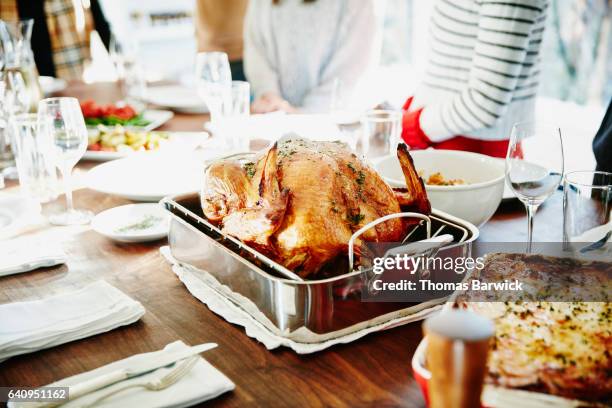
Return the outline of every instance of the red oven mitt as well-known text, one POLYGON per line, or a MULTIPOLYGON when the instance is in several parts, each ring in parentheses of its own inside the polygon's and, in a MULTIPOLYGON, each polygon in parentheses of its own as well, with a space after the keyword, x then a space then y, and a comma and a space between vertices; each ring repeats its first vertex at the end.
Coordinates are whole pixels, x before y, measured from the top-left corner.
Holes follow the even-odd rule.
POLYGON ((433 145, 432 141, 425 135, 420 126, 420 118, 423 108, 410 112, 408 112, 413 99, 413 97, 408 98, 403 107, 404 112, 402 122, 402 138, 407 145, 412 149, 418 150, 419 149, 425 149, 433 145))

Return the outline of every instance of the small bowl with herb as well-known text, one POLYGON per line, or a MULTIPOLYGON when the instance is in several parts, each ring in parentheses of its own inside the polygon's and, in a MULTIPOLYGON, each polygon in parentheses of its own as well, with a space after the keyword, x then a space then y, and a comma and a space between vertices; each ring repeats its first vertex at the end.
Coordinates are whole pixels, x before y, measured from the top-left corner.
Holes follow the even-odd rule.
POLYGON ((133 243, 154 241, 167 237, 169 226, 169 219, 167 215, 157 203, 150 203, 148 204, 133 204, 116 207, 104 211, 96 215, 92 222, 92 229, 102 235, 119 242, 133 243))

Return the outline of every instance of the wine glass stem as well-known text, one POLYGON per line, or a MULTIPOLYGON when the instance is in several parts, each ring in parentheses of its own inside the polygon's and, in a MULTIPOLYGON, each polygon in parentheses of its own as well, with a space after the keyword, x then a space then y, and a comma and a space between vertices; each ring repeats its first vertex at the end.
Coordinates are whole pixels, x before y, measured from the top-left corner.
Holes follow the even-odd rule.
POLYGON ((527 216, 528 226, 528 241, 527 252, 532 254, 533 235, 533 231, 534 217, 536 212, 539 205, 538 204, 526 203, 527 216))
POLYGON ((61 169, 64 186, 66 199, 66 203, 67 211, 70 212, 74 210, 73 203, 72 191, 71 178, 71 174, 72 168, 67 166, 61 169))

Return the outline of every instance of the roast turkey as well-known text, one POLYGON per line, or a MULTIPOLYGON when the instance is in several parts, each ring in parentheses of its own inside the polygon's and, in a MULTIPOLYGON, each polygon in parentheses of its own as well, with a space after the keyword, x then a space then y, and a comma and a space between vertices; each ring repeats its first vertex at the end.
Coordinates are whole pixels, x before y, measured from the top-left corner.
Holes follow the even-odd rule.
MULTIPOLYGON (((428 214, 431 209, 422 180, 418 175, 405 145, 399 145, 397 152, 408 188, 395 192, 373 169, 360 159, 344 143, 312 141, 296 137, 289 137, 280 141, 251 162, 232 160, 218 161, 207 168, 201 198, 203 211, 208 220, 220 226, 223 232, 238 239, 303 277, 317 273, 324 266, 338 257, 346 254, 348 242, 352 234, 367 223, 385 215, 401 212, 400 204, 404 210, 428 214)), ((398 218, 384 222, 364 233, 362 240, 380 242, 399 242, 405 237, 410 220, 398 218)))

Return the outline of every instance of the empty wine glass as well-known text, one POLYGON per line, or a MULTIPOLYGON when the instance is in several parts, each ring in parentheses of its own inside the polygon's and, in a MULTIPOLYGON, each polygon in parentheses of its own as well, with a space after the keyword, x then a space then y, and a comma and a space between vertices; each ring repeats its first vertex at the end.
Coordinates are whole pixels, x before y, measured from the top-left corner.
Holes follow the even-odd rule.
POLYGON ((533 238, 533 221, 535 213, 540 205, 557 189, 563 177, 564 169, 564 155, 561 129, 557 126, 536 122, 522 122, 514 125, 512 131, 507 154, 505 171, 508 184, 517 197, 526 207, 528 222, 528 241, 527 252, 531 254, 533 238))
POLYGON ((140 47, 137 41, 133 39, 126 39, 122 42, 114 35, 112 35, 109 44, 109 56, 114 66, 122 95, 123 102, 139 105, 141 100, 146 97, 147 87, 146 74, 143 68, 138 61, 139 49, 140 47))
POLYGON ((219 120, 223 114, 224 106, 230 103, 232 84, 231 73, 227 54, 222 52, 202 52, 197 54, 195 72, 197 91, 206 104, 211 116, 211 121, 213 124, 219 120))
POLYGON ((53 225, 67 225, 88 224, 93 215, 90 211, 80 210, 75 210, 73 204, 71 182, 71 173, 73 168, 85 152, 88 141, 88 133, 79 103, 76 98, 62 97, 43 99, 38 106, 38 120, 39 132, 42 137, 48 138, 52 160, 60 171, 64 182, 67 208, 65 212, 53 215, 48 219, 53 225))

